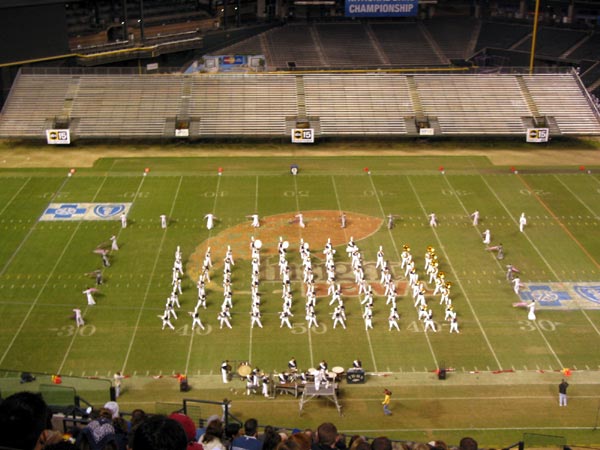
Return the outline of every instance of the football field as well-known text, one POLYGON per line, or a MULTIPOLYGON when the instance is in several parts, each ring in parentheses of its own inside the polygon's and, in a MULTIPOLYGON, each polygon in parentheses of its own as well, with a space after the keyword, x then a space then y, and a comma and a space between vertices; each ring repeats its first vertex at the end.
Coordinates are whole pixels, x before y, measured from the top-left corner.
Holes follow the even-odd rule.
MULTIPOLYGON (((450 440, 472 432, 488 443, 509 444, 510 430, 553 430, 546 434, 575 435, 586 443, 599 442, 592 430, 600 396, 600 165, 580 167, 578 161, 548 162, 547 166, 524 167, 496 166, 483 156, 347 156, 103 158, 91 167, 78 167, 70 177, 68 160, 62 168, 7 168, 0 171, 0 369, 109 379, 117 369, 131 377, 125 384, 147 386, 178 373, 188 374, 196 398, 220 398, 234 393, 220 383, 219 367, 226 358, 236 367, 245 361, 267 373, 285 370, 292 355, 303 370, 315 367, 324 359, 332 366, 348 367, 358 357, 369 374, 367 384, 357 387, 342 385, 347 397, 343 419, 329 406, 322 415, 349 431, 424 439, 441 435, 450 440), (440 268, 452 285, 450 294, 461 333, 450 333, 444 307, 428 282, 426 296, 438 332, 425 331, 399 259, 405 244, 410 246, 421 280, 429 281, 423 266, 427 247, 434 247, 440 268), (373 329, 366 330, 361 302, 345 247, 351 236, 361 250, 366 277, 375 291, 373 329), (346 310, 346 329, 333 326, 322 251, 329 237, 336 249, 335 268, 346 310), (317 286, 317 328, 306 327, 300 246, 301 239, 310 245, 317 286), (389 310, 374 262, 381 245, 396 281, 400 331, 387 329, 389 310), (287 257, 292 273, 292 328, 280 327, 282 283, 278 268, 277 244, 280 237, 289 243, 287 257), (261 240, 260 294, 263 328, 250 327, 251 236, 261 240), (161 315, 171 290, 174 255, 178 245, 183 255, 184 273, 174 329, 162 329, 161 315), (207 308, 199 310, 205 329, 193 328, 189 312, 195 309, 201 261, 208 245, 212 254, 211 282, 207 284, 207 308), (219 327, 217 316, 223 300, 223 259, 228 245, 233 251, 231 329, 219 327), (381 387, 391 385, 407 412, 382 425, 379 415, 381 387), (571 415, 555 417, 556 389, 566 367, 571 370, 571 415), (517 268, 523 287, 517 295, 505 275, 508 263, 517 268), (88 305, 83 290, 95 286, 95 270, 101 270, 104 281, 94 294, 96 305, 88 305), (108 254, 111 267, 104 267, 98 249, 109 247, 113 234, 121 248, 108 254), (81 308, 86 325, 76 328, 72 309, 81 308), (434 371, 441 367, 450 369, 447 382, 436 380, 434 371), (536 301, 536 320, 528 320, 525 304, 536 301), (247 215, 259 214, 262 226, 254 229, 247 215), (209 230, 204 216, 210 213, 216 217, 215 227, 209 230), (292 219, 301 211, 307 226, 303 229, 292 219), (518 231, 521 212, 528 218, 523 232, 518 231), (491 245, 482 243, 485 229, 491 230, 491 245), (504 260, 489 248, 502 244, 504 260), (478 226, 469 217, 475 210, 481 212, 478 226), (160 226, 161 213, 170 219, 167 229, 160 226), (429 226, 430 213, 437 215, 438 227, 429 226), (341 211, 347 215, 347 228, 340 228, 341 211), (289 174, 290 163, 299 165, 298 175, 289 174), (393 228, 386 226, 389 214, 396 215, 393 228), (119 217, 127 215, 127 228, 123 228, 119 217), (462 412, 451 415, 457 401, 462 412)), ((280 425, 316 426, 321 417, 311 406, 307 417, 297 418, 297 404, 290 399, 270 401, 258 397, 238 402, 240 416, 261 415, 280 425), (277 405, 289 412, 277 414, 277 405)), ((144 396, 141 388, 130 397, 144 403, 163 397, 144 396)), ((232 385, 242 393, 244 384, 237 379, 232 385)))

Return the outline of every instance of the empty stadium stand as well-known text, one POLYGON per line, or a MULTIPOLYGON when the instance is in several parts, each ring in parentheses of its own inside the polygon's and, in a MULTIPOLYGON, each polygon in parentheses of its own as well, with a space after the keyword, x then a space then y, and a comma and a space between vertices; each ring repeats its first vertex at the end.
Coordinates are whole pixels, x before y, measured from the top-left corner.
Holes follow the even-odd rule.
POLYGON ((44 138, 44 130, 53 127, 56 121, 66 122, 76 139, 97 138, 145 138, 174 137, 176 120, 189 123, 190 138, 210 138, 246 136, 286 137, 296 121, 308 121, 320 136, 413 136, 418 134, 417 122, 429 122, 438 136, 480 135, 523 136, 529 126, 547 122, 553 135, 600 135, 600 122, 598 112, 575 72, 530 75, 508 74, 419 74, 409 75, 385 72, 334 74, 301 74, 131 75, 89 74, 55 75, 39 74, 30 69, 19 74, 0 116, 0 138, 44 138))
POLYGON ((528 36, 532 31, 531 26, 527 25, 496 22, 488 22, 486 21, 481 24, 481 28, 478 40, 476 46, 476 50, 480 50, 487 47, 508 49, 512 46, 528 36))
MULTIPOLYGON (((264 54, 267 59, 267 66, 271 69, 288 69, 288 62, 294 62, 296 68, 334 67, 339 68, 400 66, 405 67, 420 66, 418 67, 446 65, 448 61, 441 48, 442 55, 438 54, 425 34, 428 31, 416 22, 371 23, 367 22, 351 23, 345 22, 322 24, 290 24, 269 30, 259 35, 220 50, 220 54, 264 54)), ((451 44, 444 44, 452 56, 456 55, 458 47, 451 44)), ((472 30, 463 34, 471 38, 472 30)))

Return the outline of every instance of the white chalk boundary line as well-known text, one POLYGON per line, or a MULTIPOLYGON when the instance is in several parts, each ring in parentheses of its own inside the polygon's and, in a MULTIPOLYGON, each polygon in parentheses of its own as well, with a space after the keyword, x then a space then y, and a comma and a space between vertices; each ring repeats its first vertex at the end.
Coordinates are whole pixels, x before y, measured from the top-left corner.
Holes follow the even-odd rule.
MULTIPOLYGON (((62 260, 75 236, 82 222, 79 221, 61 252, 56 261, 37 294, 15 333, 0 359, 0 366, 1 366, 24 327, 32 312, 53 275, 62 260)), ((20 250, 36 228, 39 222, 35 221, 29 231, 15 250, 0 273, 0 276, 2 276, 20 250)), ((53 196, 51 200, 57 196, 67 183, 70 178, 66 177, 65 178, 53 196)))
MULTIPOLYGON (((489 190, 494 196, 515 224, 515 226, 518 226, 518 221, 511 213, 504 202, 503 202, 499 196, 483 176, 480 177, 484 182, 489 190)), ((548 268, 554 277, 557 282, 560 278, 536 245, 533 242, 526 233, 522 233, 529 242, 532 247, 538 254, 544 263, 548 268)), ((538 331, 539 334, 545 342, 547 347, 555 358, 559 365, 559 367, 565 367, 545 336, 538 324, 537 321, 532 321, 538 331)))
MULTIPOLYGON (((56 374, 61 374, 64 366, 66 362, 76 338, 79 333, 73 333, 73 335, 63 357, 62 361, 57 369, 56 374)), ((105 184, 108 177, 106 175, 100 184, 93 197, 91 202, 95 202, 95 201, 105 184)), ((90 305, 86 304, 86 305, 82 313, 82 317, 85 317, 90 305)), ((121 227, 117 235, 117 239, 120 234, 123 228, 121 227)), ((138 191, 139 193, 139 186, 138 191)))
MULTIPOLYGON (((372 344, 369 331, 365 329, 365 332, 373 365, 374 371, 378 373, 378 370, 373 347, 372 344)), ((340 214, 342 210, 340 198, 338 194, 337 188, 333 174, 331 178, 333 189, 340 214)), ((348 240, 346 230, 344 229, 344 234, 346 242, 348 240)), ((360 297, 358 294, 356 297, 360 305, 360 297)))
MULTIPOLYGON (((496 361, 500 370, 502 370, 502 367, 490 341, 476 313, 475 309, 468 296, 457 273, 454 269, 451 263, 448 255, 441 243, 436 230, 434 229, 433 231, 441 247, 441 249, 451 268, 468 305, 479 328, 486 342, 496 361)), ((458 195, 456 195, 456 190, 450 182, 447 176, 443 177, 451 191, 455 193, 454 197, 460 205, 468 218, 469 212, 468 210, 458 195)), ((481 240, 481 234, 478 226, 474 227, 479 237, 481 240)), ((493 258, 501 270, 503 268, 497 258, 493 258)), ((411 183, 411 187, 417 196, 416 191, 411 183)), ((418 203, 421 203, 420 199, 418 203)))
MULTIPOLYGON (((193 343, 195 334, 192 329, 186 359, 185 369, 183 373, 187 374, 189 370, 190 361, 193 347, 193 343)), ((222 176, 217 176, 217 183, 215 189, 215 193, 213 205, 211 213, 214 215, 216 211, 217 201, 219 197, 220 187, 222 176)), ((181 177, 179 185, 172 205, 171 214, 174 209, 175 203, 177 198, 183 177, 181 177)), ((208 231, 208 235, 207 240, 211 239, 212 233, 212 229, 208 231)), ((250 342, 252 341, 252 337, 250 334, 250 342)))
POLYGON ((17 191, 6 204, 2 209, 0 212, 0 217, 6 210, 13 202, 21 192, 24 188, 30 181, 33 178, 29 177, 25 180, 25 181, 17 191))
MULTIPOLYGON (((133 333, 129 343, 128 347, 121 370, 121 373, 125 373, 128 362, 139 327, 141 319, 154 277, 166 236, 168 228, 163 230, 161 238, 151 272, 148 281, 142 302, 139 308, 139 310, 133 330, 133 333)), ((177 197, 183 180, 183 176, 180 176, 175 196, 170 209, 168 217, 171 217, 173 212, 177 197)), ((144 179, 143 178, 139 188, 140 190, 144 179)))
MULTIPOLYGON (((386 217, 385 213, 380 197, 379 193, 370 174, 368 174, 369 180, 373 191, 377 200, 384 222, 386 217)), ((431 353, 435 367, 439 367, 438 360, 428 335, 427 332, 423 332, 424 336, 431 353)), ((388 228, 388 233, 393 246, 397 261, 401 261, 401 255, 398 249, 394 238, 392 234, 391 229, 388 228)), ((409 178, 407 176, 407 180, 410 182, 409 178)))

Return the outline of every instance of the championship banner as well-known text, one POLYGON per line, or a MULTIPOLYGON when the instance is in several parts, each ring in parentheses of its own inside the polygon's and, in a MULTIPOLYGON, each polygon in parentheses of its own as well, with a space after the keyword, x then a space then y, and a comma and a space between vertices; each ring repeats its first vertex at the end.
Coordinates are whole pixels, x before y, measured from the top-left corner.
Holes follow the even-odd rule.
POLYGON ((70 133, 69 129, 46 129, 47 144, 54 145, 65 145, 70 144, 70 133))
POLYGON ((345 17, 389 17, 412 16, 417 15, 418 9, 418 0, 345 0, 345 17))
POLYGON ((314 129, 310 128, 304 129, 292 129, 291 133, 291 137, 292 143, 314 143, 314 129))
POLYGON ((531 143, 541 143, 548 142, 549 138, 549 128, 528 128, 526 136, 526 142, 531 143))
POLYGON ((50 203, 40 218, 39 221, 85 221, 108 220, 120 220, 122 214, 127 215, 131 207, 132 203, 50 203))

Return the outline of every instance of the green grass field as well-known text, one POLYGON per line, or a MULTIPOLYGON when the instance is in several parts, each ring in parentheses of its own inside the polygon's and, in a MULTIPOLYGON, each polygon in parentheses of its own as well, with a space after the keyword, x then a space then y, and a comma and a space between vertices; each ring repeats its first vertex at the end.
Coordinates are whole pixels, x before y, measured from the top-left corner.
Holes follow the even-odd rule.
MULTIPOLYGON (((8 169, 0 170, 0 368, 109 379, 117 369, 129 375, 122 400, 125 410, 141 404, 152 411, 154 402, 176 402, 183 397, 170 375, 184 372, 190 377, 193 397, 212 399, 234 396, 234 412, 242 417, 257 416, 262 423, 292 426, 314 426, 331 419, 344 431, 426 441, 435 436, 452 442, 469 433, 488 445, 504 446, 520 439, 525 431, 569 437, 570 441, 582 444, 600 443, 595 431, 600 400, 600 164, 588 174, 567 158, 561 165, 520 169, 518 175, 479 156, 236 157, 216 158, 109 158, 67 177, 68 168, 8 169), (321 250, 329 235, 340 235, 336 263, 340 281, 353 282, 344 248, 353 224, 344 233, 310 211, 329 211, 337 217, 339 211, 380 220, 383 225, 358 241, 370 281, 378 285, 374 267, 377 248, 382 244, 400 287, 400 331, 388 332, 385 296, 375 297, 374 330, 365 331, 358 296, 346 294, 347 330, 333 329, 328 297, 317 301, 319 329, 307 330, 298 269, 294 282, 293 330, 279 327, 280 281, 274 276, 277 256, 264 257, 261 287, 264 329, 250 328, 250 280, 249 241, 252 234, 264 240, 264 251, 275 249, 278 234, 290 242, 288 261, 299 269, 298 242, 303 235, 310 242, 315 266, 323 266, 321 250), (330 366, 347 366, 358 356, 371 374, 365 386, 340 385, 344 416, 339 418, 334 408, 315 399, 300 418, 296 399, 242 398, 242 381, 223 388, 218 370, 222 360, 247 361, 267 372, 284 369, 293 355, 303 370, 326 358, 330 366), (202 251, 207 242, 231 242, 234 249, 232 330, 220 329, 216 318, 222 299, 220 262, 225 254, 224 245, 212 248, 214 271, 208 294, 208 309, 200 313, 207 330, 193 333, 188 312, 196 305, 195 279, 184 276, 181 312, 173 330, 161 330, 160 312, 171 289, 171 268, 176 247, 181 245, 187 272, 198 273, 192 254, 202 251), (398 264, 403 243, 410 244, 422 279, 425 248, 434 246, 442 269, 453 284, 452 299, 459 318, 461 334, 449 334, 438 298, 427 295, 440 331, 424 333, 398 264), (37 221, 50 203, 131 203, 128 228, 122 229, 119 221, 37 221), (85 274, 101 267, 100 257, 92 251, 115 234, 122 249, 112 254, 95 306, 88 307, 82 292, 94 280, 85 274), (520 299, 505 278, 505 264, 520 268, 524 299, 538 298, 537 321, 528 321, 526 309, 512 307, 520 299), (309 218, 306 230, 282 220, 270 230, 252 229, 246 215, 257 211, 263 219, 280 215, 290 218, 299 210, 309 218), (564 368, 572 369, 570 406, 559 410, 556 391, 564 368), (393 388, 395 416, 384 418, 380 410, 382 386, 393 388), (506 258, 499 262, 482 242, 481 233, 489 227, 493 244, 503 243, 506 258), (87 325, 75 329, 71 309, 81 307, 87 325), (206 230, 203 216, 212 211, 219 219, 214 230, 206 230), (438 381, 433 371, 439 366, 452 368, 447 381, 438 381), (400 215, 393 230, 386 229, 384 217, 391 213, 400 215), (523 210, 529 219, 524 234, 518 231, 518 217, 523 210), (166 231, 160 227, 159 214, 166 214, 173 219, 166 231), (440 226, 428 227, 427 213, 436 212, 440 226), (476 209, 481 213, 480 225, 473 226, 468 215, 476 209), (300 175, 289 175, 290 162, 300 164, 300 175)), ((1 393, 18 388, 6 374, 1 393)))

